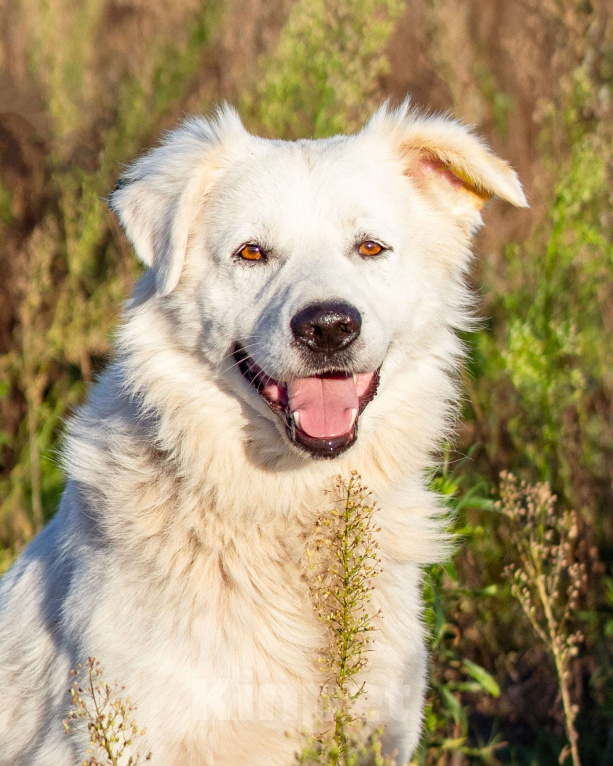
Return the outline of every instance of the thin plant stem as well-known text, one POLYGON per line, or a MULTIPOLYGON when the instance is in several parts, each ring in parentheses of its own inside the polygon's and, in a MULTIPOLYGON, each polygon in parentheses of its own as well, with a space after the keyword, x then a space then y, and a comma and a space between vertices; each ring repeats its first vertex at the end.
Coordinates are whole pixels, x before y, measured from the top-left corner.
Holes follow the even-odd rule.
POLYGON ((519 483, 513 475, 504 473, 502 477, 501 500, 497 505, 511 522, 511 534, 519 559, 504 570, 512 579, 512 592, 519 602, 535 632, 544 643, 553 658, 562 702, 567 743, 560 756, 560 764, 570 755, 574 766, 581 766, 578 745, 579 736, 575 724, 578 709, 572 702, 569 684, 569 672, 570 659, 577 654, 582 635, 577 631, 572 632, 568 627, 581 595, 585 592, 587 580, 586 565, 577 560, 573 542, 578 534, 578 521, 575 512, 559 512, 556 508, 556 498, 551 492, 548 484, 529 485, 524 482, 519 483))

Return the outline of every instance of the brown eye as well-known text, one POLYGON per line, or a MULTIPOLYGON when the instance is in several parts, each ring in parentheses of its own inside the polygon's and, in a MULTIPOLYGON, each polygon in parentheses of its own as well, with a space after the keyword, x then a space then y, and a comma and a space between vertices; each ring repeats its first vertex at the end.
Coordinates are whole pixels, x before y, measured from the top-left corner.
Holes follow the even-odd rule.
POLYGON ((373 241, 366 241, 361 244, 359 249, 361 254, 365 256, 374 256, 379 254, 383 251, 383 247, 377 243, 373 241))
POLYGON ((263 250, 259 246, 251 244, 247 244, 239 252, 240 257, 247 260, 255 261, 260 260, 264 258, 264 254, 263 250))

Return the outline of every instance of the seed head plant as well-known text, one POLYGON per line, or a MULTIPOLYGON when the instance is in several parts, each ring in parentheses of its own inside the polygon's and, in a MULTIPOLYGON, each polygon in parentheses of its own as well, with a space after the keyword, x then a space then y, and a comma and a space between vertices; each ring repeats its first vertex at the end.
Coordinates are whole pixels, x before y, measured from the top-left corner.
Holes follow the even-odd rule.
POLYGON ((320 735, 310 737, 308 745, 297 757, 298 764, 325 764, 331 766, 355 766, 367 762, 376 766, 391 766, 394 762, 382 755, 380 742, 381 730, 369 731, 364 717, 356 713, 355 704, 359 698, 366 698, 366 685, 358 676, 366 668, 375 624, 383 615, 370 604, 375 581, 381 570, 376 534, 379 530, 374 519, 377 508, 368 489, 355 471, 347 481, 339 475, 332 491, 333 501, 331 508, 317 517, 312 547, 306 551, 312 576, 311 592, 315 610, 327 629, 328 643, 319 659, 324 676, 321 693, 324 708, 333 724, 320 735))
POLYGON ((81 762, 82 766, 140 766, 152 758, 151 752, 142 758, 138 752, 130 756, 134 742, 146 733, 137 726, 134 716, 135 707, 128 698, 122 699, 120 692, 124 689, 116 683, 112 685, 103 679, 103 667, 91 656, 84 665, 80 664, 70 672, 74 677, 74 682, 70 690, 71 700, 71 709, 63 724, 67 734, 82 728, 86 728, 90 741, 87 758, 81 762))
POLYGON ((516 546, 517 560, 505 569, 505 574, 512 580, 512 593, 519 602, 534 630, 544 643, 554 660, 562 702, 568 744, 560 755, 559 761, 562 765, 570 755, 574 766, 580 766, 577 732, 575 722, 579 707, 572 703, 570 685, 570 660, 577 655, 583 639, 582 633, 574 628, 575 615, 587 587, 587 570, 585 564, 577 560, 578 517, 575 511, 560 511, 556 506, 556 497, 551 491, 548 483, 528 484, 509 473, 503 473, 501 477, 500 500, 496 506, 510 519, 512 543, 516 546))

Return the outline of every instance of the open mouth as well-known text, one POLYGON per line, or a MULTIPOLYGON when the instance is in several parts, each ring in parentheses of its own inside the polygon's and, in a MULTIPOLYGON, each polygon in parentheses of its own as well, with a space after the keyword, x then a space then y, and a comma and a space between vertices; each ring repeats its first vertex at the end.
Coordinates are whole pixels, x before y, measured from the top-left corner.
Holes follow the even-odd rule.
POLYGON ((376 394, 379 382, 379 370, 357 374, 334 371, 288 381, 277 381, 267 376, 261 368, 251 359, 243 348, 237 344, 233 353, 241 374, 258 393, 271 409, 283 419, 289 439, 299 447, 317 458, 334 458, 349 448, 357 439, 359 416, 376 394))

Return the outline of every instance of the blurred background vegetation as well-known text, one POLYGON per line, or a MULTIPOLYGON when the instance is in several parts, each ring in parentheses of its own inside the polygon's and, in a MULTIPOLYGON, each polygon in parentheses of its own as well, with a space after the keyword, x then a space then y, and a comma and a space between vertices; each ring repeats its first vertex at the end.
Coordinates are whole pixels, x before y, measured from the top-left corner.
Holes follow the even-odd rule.
POLYGON ((473 282, 482 295, 482 329, 466 337, 470 355, 460 439, 432 480, 455 512, 454 525, 463 542, 451 564, 430 570, 425 587, 432 646, 432 683, 423 742, 415 763, 457 766, 473 763, 549 766, 570 758, 556 664, 549 646, 534 631, 512 587, 514 567, 522 567, 517 525, 496 503, 501 471, 510 470, 530 485, 549 481, 560 517, 574 509, 572 556, 586 576, 569 619, 583 638, 569 660, 565 683, 575 710, 583 766, 613 765, 613 373, 610 363, 612 330, 613 21, 608 3, 585 0, 227 0, 52 0, 0 0, 0 513, 0 572, 54 513, 63 484, 56 456, 63 418, 84 398, 88 385, 107 360, 120 306, 138 275, 138 266, 104 201, 125 164, 186 113, 206 111, 223 98, 237 105, 251 130, 290 138, 357 129, 383 99, 401 100, 410 91, 416 104, 452 113, 473 124, 522 176, 532 205, 528 214, 493 202, 486 211, 486 228, 478 240, 473 282))

